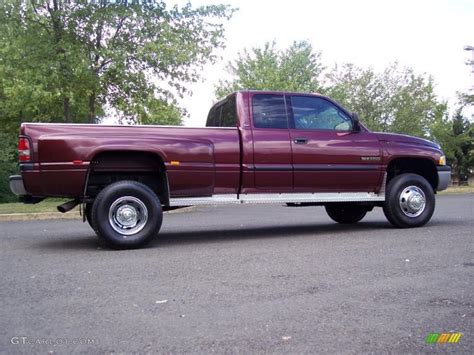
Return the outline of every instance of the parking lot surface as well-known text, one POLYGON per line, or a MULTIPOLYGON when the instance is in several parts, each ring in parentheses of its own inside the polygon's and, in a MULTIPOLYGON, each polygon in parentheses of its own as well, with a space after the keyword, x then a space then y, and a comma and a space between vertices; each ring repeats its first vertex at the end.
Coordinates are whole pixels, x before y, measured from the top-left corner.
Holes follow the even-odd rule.
POLYGON ((0 222, 0 264, 2 272, 0 284, 0 351, 7 354, 33 352, 48 353, 95 352, 206 353, 387 353, 452 352, 472 354, 474 350, 474 243, 474 194, 438 196, 435 214, 427 226, 415 229, 394 229, 386 221, 380 208, 376 209, 357 225, 343 226, 330 221, 322 207, 295 207, 260 205, 198 207, 182 213, 166 214, 160 237, 144 250, 110 251, 95 235, 86 223, 68 220, 0 222), (429 333, 443 333, 462 332, 458 344, 426 344, 425 339, 429 333))

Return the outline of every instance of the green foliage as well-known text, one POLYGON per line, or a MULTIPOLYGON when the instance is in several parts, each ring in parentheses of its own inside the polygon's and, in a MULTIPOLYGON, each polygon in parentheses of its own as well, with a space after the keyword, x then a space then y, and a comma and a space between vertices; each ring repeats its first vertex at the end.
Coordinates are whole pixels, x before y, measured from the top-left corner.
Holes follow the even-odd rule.
POLYGON ((451 165, 455 174, 461 183, 466 183, 472 173, 474 165, 474 124, 469 121, 463 114, 464 108, 473 104, 472 96, 460 93, 458 107, 455 111, 451 120, 446 115, 443 117, 437 117, 433 122, 430 128, 430 132, 433 138, 442 146, 447 158, 448 164, 451 165))
MULTIPOLYGON (((181 97, 187 92, 186 85, 199 79, 203 64, 216 61, 215 50, 224 46, 224 32, 223 21, 230 19, 235 10, 223 5, 214 5, 194 7, 189 3, 182 7, 167 7, 163 1, 131 1, 127 2, 97 1, 30 0, 26 1, 0 1, 0 122, 2 141, 15 142, 20 123, 24 121, 51 122, 99 122, 106 111, 113 112, 117 119, 131 123, 154 124, 181 124, 181 118, 185 111, 178 107, 176 98, 181 97)), ((14 159, 8 154, 2 157, 2 170, 0 178, 0 200, 9 195, 7 177, 15 168, 14 159)))
POLYGON ((446 111, 446 107, 438 112, 433 120, 430 125, 429 132, 430 130, 430 138, 440 144, 443 149, 444 154, 445 153, 448 164, 452 165, 455 160, 455 154, 457 147, 458 143, 455 138, 453 131, 453 123, 446 111))
MULTIPOLYGON (((184 95, 187 83, 197 81, 203 64, 216 61, 215 49, 223 47, 223 19, 229 19, 234 10, 224 5, 213 5, 194 8, 190 3, 181 8, 177 6, 168 8, 165 3, 155 1, 120 3, 101 1, 63 1, 57 0, 35 1, 25 2, 1 2, 0 7, 0 94, 3 100, 0 109, 5 121, 17 126, 20 119, 44 121, 95 122, 104 112, 105 107, 111 107, 116 110, 121 118, 131 122, 143 123, 158 119, 159 115, 152 115, 160 105, 167 107, 176 104, 175 98, 184 95)), ((180 118, 174 115, 165 121, 180 124, 180 118)))
POLYGON ((87 83, 82 64, 80 52, 73 42, 71 36, 67 36, 63 31, 55 30, 50 26, 46 17, 37 16, 32 5, 19 2, 5 2, 0 5, 0 90, 2 97, 0 108, 1 115, 5 125, 12 125, 18 130, 18 123, 23 120, 47 122, 70 121, 72 116, 76 122, 87 121, 87 94, 83 86, 87 83))
MULTIPOLYGON (((168 103, 165 101, 153 99, 146 103, 142 106, 137 108, 137 117, 136 121, 141 124, 169 125, 179 125, 185 112, 184 110, 180 109, 176 103, 168 103)), ((127 123, 135 123, 126 120, 125 118, 121 121, 127 121, 127 123)))
POLYGON ((16 147, 16 136, 13 136, 4 131, 0 131, 0 203, 5 202, 11 202, 16 201, 16 196, 11 193, 9 186, 9 176, 18 173, 16 161, 17 154, 16 147))
POLYGON ((267 43, 261 48, 253 48, 249 51, 244 50, 235 61, 228 64, 227 69, 232 76, 230 80, 220 81, 216 88, 216 97, 221 98, 234 91, 246 89, 310 92, 321 92, 335 99, 348 108, 359 113, 364 123, 371 129, 378 131, 389 131, 427 137, 428 127, 438 109, 445 106, 437 101, 433 91, 433 82, 431 77, 417 74, 410 68, 400 69, 397 64, 391 65, 380 74, 369 68, 361 68, 351 64, 336 66, 324 75, 325 81, 321 78, 324 70, 321 60, 321 53, 315 51, 307 41, 294 42, 287 50, 277 50, 275 42, 267 43))
POLYGON ((277 50, 275 42, 265 44, 263 48, 253 48, 249 51, 245 50, 241 53, 236 61, 227 63, 227 71, 234 76, 231 80, 221 80, 216 87, 215 93, 218 98, 222 98, 235 91, 244 89, 267 90, 296 91, 313 92, 318 91, 321 87, 319 77, 323 69, 320 59, 321 53, 314 51, 310 43, 306 41, 294 42, 287 50, 277 50))
POLYGON ((9 161, 5 162, 6 161, 0 161, 0 203, 17 201, 16 196, 10 191, 9 182, 9 176, 13 175, 18 173, 17 164, 9 161))
POLYGON ((358 112, 364 125, 375 131, 387 131, 423 137, 437 141, 442 147, 457 176, 466 181, 474 166, 473 139, 474 125, 461 115, 463 108, 474 103, 474 94, 460 94, 460 104, 453 118, 449 118, 447 104, 439 100, 434 93, 433 80, 431 76, 416 73, 410 68, 400 68, 397 63, 391 65, 381 72, 377 72, 370 68, 364 68, 351 64, 336 65, 330 71, 325 71, 321 63, 321 53, 315 51, 308 42, 294 42, 287 50, 278 50, 274 42, 240 53, 238 59, 228 63, 227 70, 231 76, 230 80, 221 80, 214 91, 218 100, 234 91, 245 89, 311 92, 318 91, 338 101, 344 106, 352 111, 358 112))
POLYGON ((359 113, 362 121, 371 129, 378 131, 384 131, 384 118, 386 114, 388 104, 383 79, 371 69, 364 69, 351 64, 345 64, 341 66, 336 65, 326 76, 327 81, 324 93, 351 110, 359 113))
POLYGON ((332 71, 327 74, 327 84, 325 93, 334 98, 350 109, 359 113, 364 123, 371 129, 377 131, 386 131, 409 134, 422 137, 427 137, 429 124, 439 110, 446 107, 443 103, 439 103, 434 95, 432 78, 417 74, 410 68, 400 69, 397 64, 391 65, 380 74, 369 68, 365 69, 349 64, 345 64, 340 68, 336 66, 332 71))
POLYGON ((454 153, 455 157, 453 164, 453 168, 461 183, 467 181, 471 173, 471 170, 474 166, 474 125, 462 116, 461 112, 459 110, 453 119, 452 125, 456 148, 454 153))

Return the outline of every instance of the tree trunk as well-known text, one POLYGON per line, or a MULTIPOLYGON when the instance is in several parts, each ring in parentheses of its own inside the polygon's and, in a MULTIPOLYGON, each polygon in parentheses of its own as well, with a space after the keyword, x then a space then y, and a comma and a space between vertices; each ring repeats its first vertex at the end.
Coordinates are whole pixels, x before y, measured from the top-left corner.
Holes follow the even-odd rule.
POLYGON ((88 110, 88 117, 89 123, 96 123, 96 114, 95 109, 96 111, 95 104, 96 97, 95 93, 93 93, 89 95, 88 110))
POLYGON ((70 115, 70 101, 69 97, 64 97, 63 101, 63 105, 64 121, 67 123, 71 122, 70 115))

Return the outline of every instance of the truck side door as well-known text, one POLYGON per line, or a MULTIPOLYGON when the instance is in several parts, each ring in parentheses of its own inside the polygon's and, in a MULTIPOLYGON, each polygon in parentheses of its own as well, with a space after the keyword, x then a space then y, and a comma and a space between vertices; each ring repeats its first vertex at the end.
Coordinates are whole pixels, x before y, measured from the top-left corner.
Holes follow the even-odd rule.
POLYGON ((380 182, 381 174, 382 154, 379 142, 375 135, 370 132, 362 131, 354 131, 351 116, 332 101, 323 97, 298 95, 290 95, 286 97, 290 115, 290 130, 294 175, 294 189, 298 192, 326 192, 374 191, 380 182))
POLYGON ((255 188, 261 190, 282 191, 291 192, 293 187, 293 180, 291 147, 285 99, 283 94, 256 94, 252 96, 251 104, 252 128, 254 159, 254 166, 255 188))

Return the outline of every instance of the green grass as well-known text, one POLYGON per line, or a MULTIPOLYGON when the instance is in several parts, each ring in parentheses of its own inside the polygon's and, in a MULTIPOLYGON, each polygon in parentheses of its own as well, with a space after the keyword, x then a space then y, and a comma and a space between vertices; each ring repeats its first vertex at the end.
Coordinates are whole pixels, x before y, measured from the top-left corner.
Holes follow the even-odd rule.
POLYGON ((11 203, 4 203, 0 204, 0 214, 25 213, 37 213, 58 212, 56 207, 67 200, 61 199, 48 199, 36 204, 11 203))
POLYGON ((439 192, 439 194, 457 194, 470 193, 474 193, 474 186, 453 186, 443 191, 439 192))

